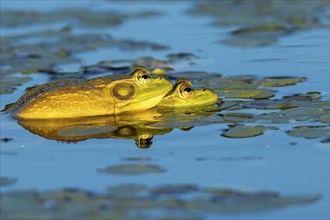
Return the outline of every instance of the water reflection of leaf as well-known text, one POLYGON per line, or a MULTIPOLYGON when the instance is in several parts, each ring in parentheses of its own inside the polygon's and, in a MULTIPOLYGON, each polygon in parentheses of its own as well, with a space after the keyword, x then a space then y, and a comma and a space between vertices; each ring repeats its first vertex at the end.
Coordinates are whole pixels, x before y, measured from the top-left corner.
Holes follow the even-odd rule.
POLYGON ((0 186, 9 186, 17 182, 18 179, 16 178, 4 177, 0 177, 0 186))
POLYGON ((110 166, 103 168, 98 169, 98 172, 106 173, 110 174, 127 175, 143 174, 154 173, 164 173, 166 170, 157 165, 151 164, 138 163, 134 164, 130 164, 116 165, 110 166))

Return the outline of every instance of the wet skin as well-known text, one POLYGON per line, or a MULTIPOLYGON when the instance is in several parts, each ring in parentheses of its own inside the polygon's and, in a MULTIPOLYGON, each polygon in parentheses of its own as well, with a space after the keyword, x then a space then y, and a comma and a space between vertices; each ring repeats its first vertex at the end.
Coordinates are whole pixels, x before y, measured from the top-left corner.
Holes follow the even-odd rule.
POLYGON ((62 118, 70 118, 91 116, 108 115, 137 112, 155 107, 161 100, 172 88, 171 82, 163 78, 151 78, 150 74, 146 68, 142 67, 136 67, 128 74, 124 74, 113 76, 108 76, 96 78, 88 80, 81 80, 73 79, 56 81, 45 84, 32 89, 22 96, 11 108, 12 115, 20 119, 39 119, 62 118))
POLYGON ((162 108, 190 108, 206 106, 214 104, 218 101, 218 97, 216 93, 211 90, 207 89, 199 89, 195 90, 190 80, 181 79, 176 81, 176 83, 172 90, 165 96, 157 106, 157 107, 162 108))

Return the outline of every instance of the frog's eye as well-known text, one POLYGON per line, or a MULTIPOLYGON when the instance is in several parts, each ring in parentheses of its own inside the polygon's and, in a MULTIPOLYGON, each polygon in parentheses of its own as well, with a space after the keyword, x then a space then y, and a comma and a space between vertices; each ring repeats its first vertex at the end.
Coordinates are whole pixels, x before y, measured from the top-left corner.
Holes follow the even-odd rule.
POLYGON ((139 66, 135 67, 131 72, 131 75, 135 76, 138 83, 140 84, 144 84, 148 83, 150 78, 151 78, 151 76, 149 72, 146 68, 141 66, 139 66))
POLYGON ((186 83, 185 83, 181 85, 179 89, 179 95, 183 98, 189 98, 193 97, 194 93, 194 89, 190 84, 186 83))
POLYGON ((137 80, 140 84, 144 84, 148 83, 150 78, 151 78, 150 74, 147 72, 139 72, 137 75, 137 80))

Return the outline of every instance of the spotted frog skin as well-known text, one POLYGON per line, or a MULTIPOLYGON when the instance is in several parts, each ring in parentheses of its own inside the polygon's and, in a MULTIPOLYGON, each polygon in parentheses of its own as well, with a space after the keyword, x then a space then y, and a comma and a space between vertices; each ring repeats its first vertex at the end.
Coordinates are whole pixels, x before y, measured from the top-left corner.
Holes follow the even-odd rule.
POLYGON ((134 68, 129 74, 125 74, 101 77, 88 80, 82 80, 72 79, 55 81, 34 88, 30 90, 25 94, 12 106, 11 111, 12 115, 19 119, 39 119, 62 118, 69 118, 104 115, 112 115, 124 113, 128 113, 141 111, 155 107, 161 100, 172 88, 171 82, 163 78, 151 78, 150 74, 146 68, 140 66, 134 68))
POLYGON ((191 81, 184 79, 178 79, 176 83, 172 90, 165 96, 157 106, 160 108, 183 108, 187 109, 197 107, 201 107, 210 105, 215 104, 218 100, 218 96, 214 91, 207 89, 195 89, 192 85, 191 81))

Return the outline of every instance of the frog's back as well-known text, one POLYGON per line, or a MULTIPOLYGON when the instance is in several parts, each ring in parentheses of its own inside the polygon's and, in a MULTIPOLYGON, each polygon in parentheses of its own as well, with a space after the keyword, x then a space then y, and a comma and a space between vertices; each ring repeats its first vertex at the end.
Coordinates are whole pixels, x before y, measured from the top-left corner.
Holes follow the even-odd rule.
POLYGON ((72 79, 60 80, 44 84, 31 89, 27 92, 11 107, 10 111, 12 115, 18 118, 61 118, 85 116, 98 114, 107 112, 111 115, 113 107, 113 102, 111 98, 104 97, 102 90, 106 85, 115 80, 110 76, 106 76, 88 80, 72 79))

